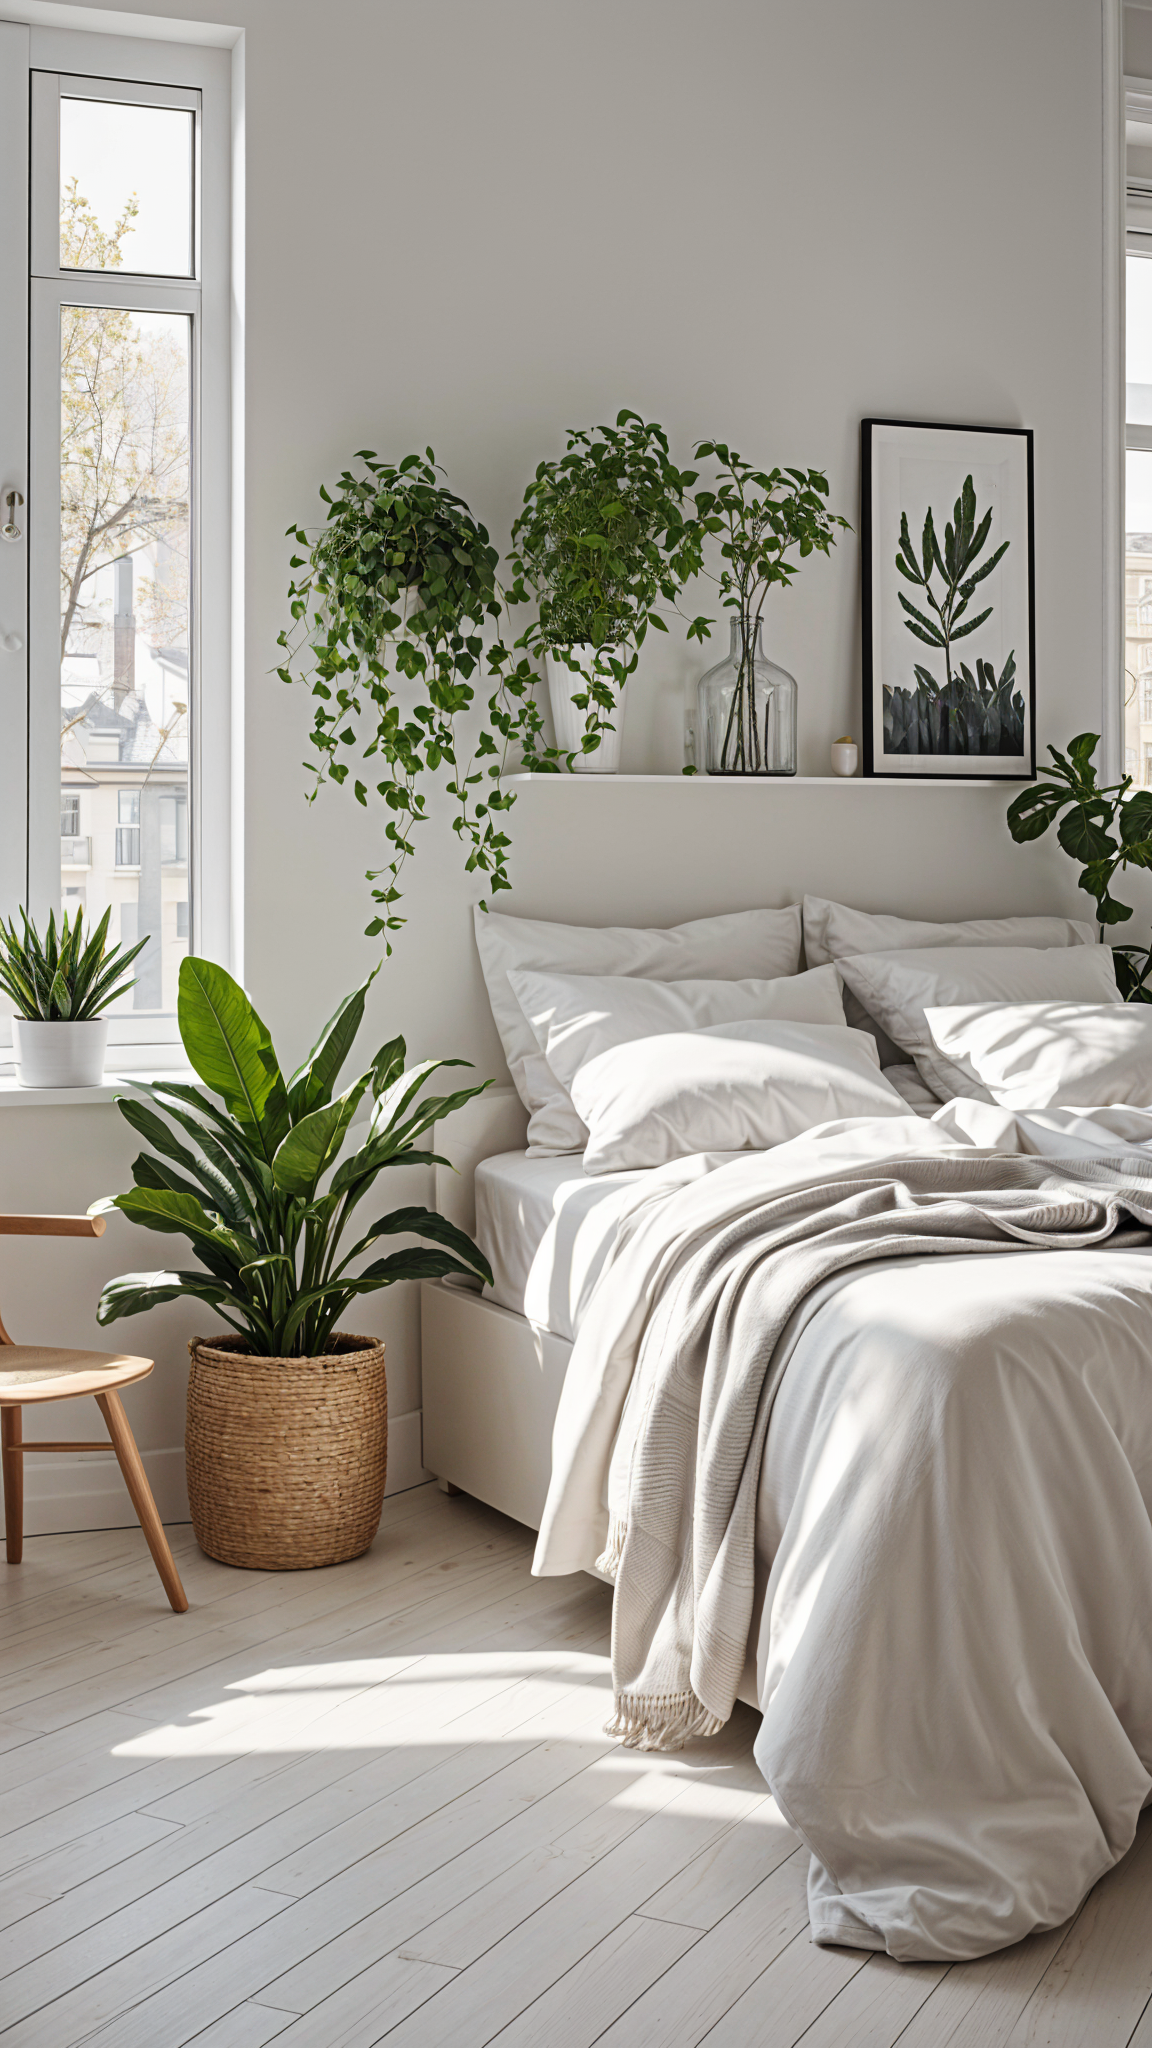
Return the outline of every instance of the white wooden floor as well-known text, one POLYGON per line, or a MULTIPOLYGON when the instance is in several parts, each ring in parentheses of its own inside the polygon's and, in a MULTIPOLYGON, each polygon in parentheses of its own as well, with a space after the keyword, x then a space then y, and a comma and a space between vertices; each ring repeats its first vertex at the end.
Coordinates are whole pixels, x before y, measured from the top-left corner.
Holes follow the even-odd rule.
POLYGON ((589 1581, 532 1581, 529 1533, 475 1503, 425 1488, 390 1498, 371 1553, 337 1570, 279 1575, 234 1572, 202 1558, 187 1527, 172 1531, 192 1609, 170 1614, 139 1536, 131 1531, 30 1539, 21 1568, 0 1568, 0 2037, 7 2048, 183 2048, 369 2048, 483 2048, 695 2048, 1025 2048, 1152 2048, 1152 1826, 1067 1927, 982 1962, 945 1968, 811 1946, 805 1906, 806 1854, 778 1816, 751 1759, 754 1717, 743 1707, 721 1738, 664 1758, 623 1751, 606 1739, 608 1592, 589 1581))

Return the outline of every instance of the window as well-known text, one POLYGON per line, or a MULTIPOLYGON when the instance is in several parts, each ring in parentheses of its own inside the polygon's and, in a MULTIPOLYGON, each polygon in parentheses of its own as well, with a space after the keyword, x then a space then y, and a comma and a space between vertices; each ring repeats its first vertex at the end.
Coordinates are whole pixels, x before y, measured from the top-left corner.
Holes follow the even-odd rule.
POLYGON ((1141 715, 1142 722, 1152 722, 1152 678, 1147 678, 1143 681, 1142 688, 1141 715))
MULTIPOLYGON (((139 868, 141 861, 140 806, 140 790, 136 789, 120 789, 117 793, 117 817, 115 847, 115 867, 120 868, 139 868)), ((131 899, 121 897, 121 906, 131 899)))
MULTIPOLYGON (((110 908, 112 936, 147 938, 132 988, 110 1018, 113 1044, 175 1038, 176 975, 190 942, 230 961, 228 852, 230 811, 229 614, 229 57, 223 52, 116 39, 114 77, 97 75, 100 37, 0 23, 0 130, 8 134, 8 168, 22 164, 19 129, 30 121, 24 290, 29 306, 25 433, 30 450, 25 516, 27 547, 27 726, 0 749, 0 903, 29 902, 35 915, 83 899, 94 922, 110 908), (198 764, 208 754, 213 774, 202 788, 198 764)), ((22 381, 0 378, 0 450, 19 448, 22 381)), ((2 288, 16 277, 16 250, 0 240, 0 303, 19 303, 2 288)), ((0 562, 0 622, 12 616, 0 562)), ((0 373, 12 366, 14 344, 0 342, 0 373)))

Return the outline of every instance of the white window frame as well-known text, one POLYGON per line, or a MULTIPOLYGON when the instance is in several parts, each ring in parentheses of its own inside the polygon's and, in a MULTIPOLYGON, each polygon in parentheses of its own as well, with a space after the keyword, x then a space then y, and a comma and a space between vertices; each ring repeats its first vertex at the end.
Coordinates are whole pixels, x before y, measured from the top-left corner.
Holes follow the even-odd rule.
MULTIPOLYGON (((7 915, 23 900, 40 919, 59 901, 59 307, 63 303, 146 307, 189 313, 193 322, 189 706, 190 947, 240 971, 233 911, 234 728, 232 687, 233 577, 231 396, 233 387, 232 168, 232 62, 229 50, 0 22, 0 118, 9 173, 32 161, 30 191, 22 206, 9 181, 0 220, 0 302, 30 305, 30 319, 0 322, 0 404, 0 490, 21 490, 22 543, 0 547, 0 713, 16 744, 0 751, 0 906, 7 915), (43 194, 58 191, 58 114, 62 80, 66 94, 191 106, 195 116, 194 277, 186 280, 59 269, 59 223, 43 194)), ((127 1049, 116 1065, 150 1064, 150 1052, 178 1041, 175 1014, 134 1015, 110 1015, 110 1044, 127 1049)), ((0 1046, 11 1042, 8 1020, 0 1017, 0 1046)))

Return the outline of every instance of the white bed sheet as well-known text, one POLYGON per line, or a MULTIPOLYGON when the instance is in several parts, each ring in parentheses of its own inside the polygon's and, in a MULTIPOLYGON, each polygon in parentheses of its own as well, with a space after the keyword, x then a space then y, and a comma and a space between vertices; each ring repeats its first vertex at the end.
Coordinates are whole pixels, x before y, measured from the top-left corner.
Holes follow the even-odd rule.
POLYGON ((483 1160, 475 1174, 476 1240, 491 1266, 495 1282, 486 1297, 570 1341, 615 1236, 626 1189, 644 1176, 645 1169, 589 1177, 583 1173, 579 1155, 530 1158, 520 1150, 483 1160))
MULTIPOLYGON (((571 1342, 593 1288, 613 1244, 621 1216, 628 1206, 625 1190, 653 1170, 648 1168, 586 1176, 577 1155, 535 1157, 518 1151, 495 1155, 481 1162, 475 1173, 475 1239, 493 1270, 493 1286, 484 1290, 486 1297, 571 1342)), ((941 1106, 927 1092, 914 1067, 887 1070, 889 1080, 898 1074, 905 1085, 899 1088, 919 1116, 929 1117, 941 1106)), ((698 1156, 700 1173, 709 1170, 737 1154, 713 1153, 698 1156)))

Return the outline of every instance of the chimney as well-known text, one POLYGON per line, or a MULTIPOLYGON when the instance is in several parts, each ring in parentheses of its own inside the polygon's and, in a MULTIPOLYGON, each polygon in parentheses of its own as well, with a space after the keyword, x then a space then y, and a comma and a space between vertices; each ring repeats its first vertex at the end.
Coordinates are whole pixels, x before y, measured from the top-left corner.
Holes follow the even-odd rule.
POLYGON ((130 555, 118 559, 113 563, 114 585, 113 650, 113 703, 117 712, 121 709, 126 696, 135 689, 135 642, 136 624, 133 608, 133 563, 130 555))

